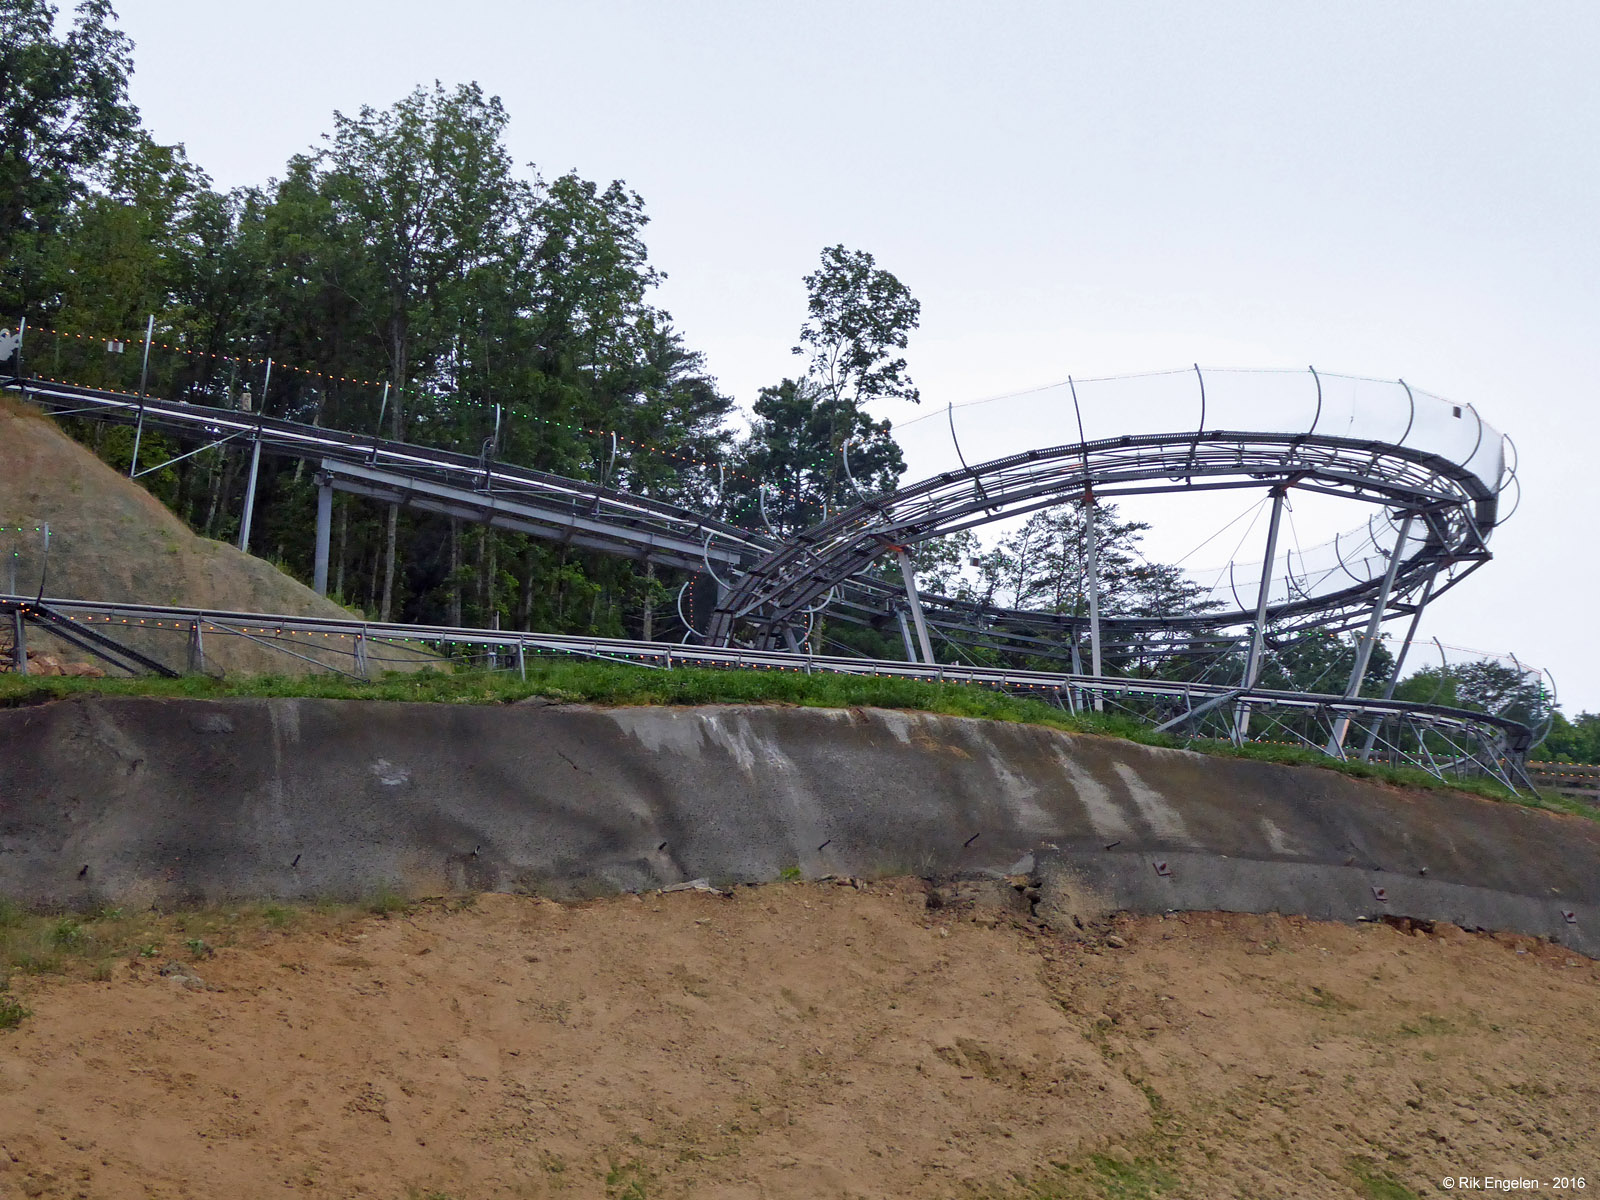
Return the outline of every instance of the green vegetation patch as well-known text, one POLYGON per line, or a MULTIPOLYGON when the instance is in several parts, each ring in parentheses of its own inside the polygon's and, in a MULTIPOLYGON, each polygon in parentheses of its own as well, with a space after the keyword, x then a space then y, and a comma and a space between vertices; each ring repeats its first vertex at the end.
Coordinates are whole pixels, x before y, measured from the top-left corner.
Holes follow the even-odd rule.
POLYGON ((1347 1159, 1346 1166, 1353 1179, 1357 1192, 1368 1200, 1420 1200, 1418 1193, 1381 1168, 1372 1158, 1357 1155, 1347 1159))
POLYGON ((1317 768, 1412 788, 1458 791, 1600 820, 1600 809, 1551 795, 1519 795, 1488 779, 1443 782, 1419 768, 1331 759, 1312 749, 1285 745, 1180 739, 1156 733, 1131 716, 1068 712, 1043 701, 967 684, 941 683, 888 676, 830 674, 777 670, 661 669, 569 658, 530 661, 525 680, 509 672, 424 670, 412 673, 390 673, 369 682, 338 676, 247 676, 218 680, 207 677, 108 679, 0 675, 0 707, 25 706, 78 696, 124 696, 208 699, 283 697, 463 704, 508 704, 539 696, 556 702, 619 706, 738 704, 775 704, 831 708, 876 707, 1036 725, 1072 732, 1118 737, 1146 745, 1193 749, 1214 755, 1317 768))

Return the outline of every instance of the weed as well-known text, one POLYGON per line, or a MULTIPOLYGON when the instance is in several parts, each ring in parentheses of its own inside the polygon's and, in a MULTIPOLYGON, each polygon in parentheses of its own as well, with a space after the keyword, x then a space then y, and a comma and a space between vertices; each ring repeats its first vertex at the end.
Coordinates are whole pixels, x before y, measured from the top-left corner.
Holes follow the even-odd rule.
POLYGON ((408 913, 411 907, 410 901, 391 889, 386 888, 379 891, 367 905, 368 911, 375 915, 386 916, 408 913))
POLYGON ((651 1175, 642 1163, 636 1160, 620 1164, 612 1162, 605 1178, 606 1193, 609 1200, 648 1200, 647 1188, 651 1180, 651 1175))
POLYGON ((90 939, 88 933, 78 921, 70 917, 58 920, 50 932, 51 945, 64 950, 75 950, 85 945, 90 939))
POLYGON ((267 923, 275 928, 283 928, 289 925, 293 920, 295 915, 292 909, 280 905, 270 904, 263 907, 261 911, 261 916, 267 923))
POLYGON ((0 990, 0 1030, 16 1028, 25 1019, 31 1015, 31 1011, 26 1008, 6 991, 0 990))
POLYGON ((800 867, 796 866, 788 866, 781 869, 779 873, 780 879, 787 882, 792 882, 799 881, 802 877, 802 872, 800 867))
POLYGON ((201 959, 211 957, 214 953, 214 948, 203 938, 193 937, 186 940, 185 944, 194 958, 201 959))
POLYGON ((1357 1155, 1346 1160, 1347 1168, 1355 1180, 1357 1191, 1367 1200, 1420 1200, 1419 1194, 1379 1167, 1372 1158, 1357 1155))
POLYGON ((1408 1037, 1441 1036, 1457 1032, 1455 1025, 1447 1019, 1433 1014, 1424 1014, 1414 1023, 1403 1023, 1397 1031, 1399 1035, 1408 1037))
POLYGON ((1303 1001, 1312 1006, 1332 1013, 1347 1013, 1356 1011, 1356 1005, 1341 998, 1333 993, 1313 985, 1311 989, 1312 996, 1303 1001))

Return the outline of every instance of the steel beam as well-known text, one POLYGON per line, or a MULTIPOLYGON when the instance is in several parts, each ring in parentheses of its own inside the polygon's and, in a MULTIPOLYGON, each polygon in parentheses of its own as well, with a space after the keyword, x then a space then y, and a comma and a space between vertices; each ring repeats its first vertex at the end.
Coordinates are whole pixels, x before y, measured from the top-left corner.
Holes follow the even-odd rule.
MULTIPOLYGON (((1269 525, 1262 577, 1259 583, 1256 610, 1251 643, 1240 687, 1247 691, 1255 686, 1259 675, 1269 599, 1282 513, 1286 499, 1286 487, 1281 486, 1272 490, 1273 503, 1269 525)), ((1248 736, 1250 713, 1248 704, 1241 704, 1236 712, 1234 739, 1238 743, 1248 736)))
POLYGON ((245 553, 249 553, 253 516, 258 478, 261 449, 261 440, 258 436, 254 441, 238 544, 238 548, 245 553))
MULTIPOLYGON (((1356 659, 1344 695, 1347 700, 1358 696, 1386 609, 1389 597, 1403 554, 1415 513, 1408 510, 1402 521, 1395 545, 1366 629, 1357 647, 1356 659)), ((1351 719, 1342 715, 1335 724, 1326 750, 1329 755, 1343 758, 1343 744, 1351 719)))
POLYGON ((896 553, 924 664, 935 665, 936 662, 915 581, 914 570, 909 557, 905 549, 896 547, 896 553))

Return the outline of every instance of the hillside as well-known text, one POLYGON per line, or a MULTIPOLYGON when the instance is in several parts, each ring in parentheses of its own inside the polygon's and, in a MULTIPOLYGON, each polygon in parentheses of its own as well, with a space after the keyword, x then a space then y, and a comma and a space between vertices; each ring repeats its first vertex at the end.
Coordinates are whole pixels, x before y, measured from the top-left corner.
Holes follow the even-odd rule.
MULTIPOLYGON (((28 531, 0 533, 0 591, 11 589, 13 567, 17 591, 36 594, 43 578, 45 594, 65 598, 145 603, 224 610, 348 618, 350 613, 271 565, 226 544, 199 537, 145 489, 115 471, 41 415, 10 399, 0 399, 0 526, 28 531), (42 537, 32 530, 47 523, 51 533, 46 568, 42 537)), ((216 637, 205 644, 209 663, 230 672, 295 673, 306 665, 256 644, 216 637)), ((180 669, 186 661, 186 643, 180 634, 119 634, 132 645, 180 669)), ((56 649, 66 657, 83 658, 81 651, 56 649)))
POLYGON ((989 1197, 993 1200, 1314 1197, 1386 1200, 1435 1195, 1442 1174, 1514 1175, 1550 1181, 1600 1164, 1600 1038, 1594 1023, 1600 965, 1536 940, 1469 935, 1451 926, 1327 925, 1292 918, 1194 914, 1121 920, 1103 940, 1067 940, 1003 901, 1007 886, 900 881, 739 887, 727 898, 695 892, 618 897, 574 905, 497 894, 350 919, 274 908, 164 918, 145 912, 40 928, 38 956, 84 955, 76 976, 16 975, 12 988, 32 1014, 0 1037, 0 1194, 52 1197, 362 1196, 446 1200, 510 1197, 627 1198, 989 1197))

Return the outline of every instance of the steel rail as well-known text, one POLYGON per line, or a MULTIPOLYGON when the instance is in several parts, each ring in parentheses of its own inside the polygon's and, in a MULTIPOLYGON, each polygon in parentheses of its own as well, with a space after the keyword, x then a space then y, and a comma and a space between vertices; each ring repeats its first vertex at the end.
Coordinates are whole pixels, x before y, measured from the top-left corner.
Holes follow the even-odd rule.
POLYGON ((1295 710, 1324 712, 1356 719, 1373 716, 1424 718, 1440 727, 1479 732, 1490 729, 1510 743, 1529 732, 1522 724, 1497 715, 1434 704, 1416 704, 1390 699, 1305 693, 1259 688, 1241 689, 1236 685, 956 665, 936 665, 736 647, 697 646, 604 637, 419 625, 196 608, 0 594, 0 613, 16 613, 35 621, 123 622, 134 628, 187 632, 198 622, 208 634, 235 633, 253 637, 299 635, 377 642, 472 646, 510 650, 531 650, 673 666, 785 670, 798 672, 868 675, 1052 692, 1070 689, 1187 701, 1223 696, 1295 710))

